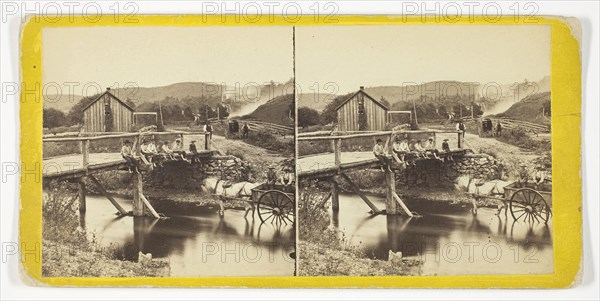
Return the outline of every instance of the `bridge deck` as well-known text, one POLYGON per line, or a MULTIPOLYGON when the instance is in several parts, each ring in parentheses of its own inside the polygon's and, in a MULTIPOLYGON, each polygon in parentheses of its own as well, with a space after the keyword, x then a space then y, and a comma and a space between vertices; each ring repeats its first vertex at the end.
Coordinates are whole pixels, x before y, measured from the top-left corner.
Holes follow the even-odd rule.
MULTIPOLYGON (((298 177, 308 178, 313 177, 324 177, 333 175, 337 172, 337 168, 335 164, 335 158, 333 153, 327 153, 323 154, 311 155, 297 159, 298 177)), ((379 160, 374 157, 373 153, 369 151, 363 152, 342 152, 341 159, 340 171, 356 169, 362 169, 375 167, 379 167, 379 160)), ((463 155, 466 149, 457 149, 451 151, 450 155, 463 155)), ((440 157, 444 157, 448 154, 440 154, 440 157)), ((393 161, 394 160, 390 155, 389 159, 393 161)), ((428 160, 426 159, 418 159, 421 160, 428 160)))
MULTIPOLYGON (((44 179, 64 179, 75 178, 99 172, 123 168, 126 168, 127 164, 126 162, 119 153, 89 153, 89 164, 86 169, 83 165, 83 156, 80 154, 69 155, 44 159, 42 165, 42 174, 44 179)), ((214 151, 199 151, 198 157, 207 157, 212 155, 214 151)), ((192 155, 188 155, 188 159, 192 157, 192 155)))

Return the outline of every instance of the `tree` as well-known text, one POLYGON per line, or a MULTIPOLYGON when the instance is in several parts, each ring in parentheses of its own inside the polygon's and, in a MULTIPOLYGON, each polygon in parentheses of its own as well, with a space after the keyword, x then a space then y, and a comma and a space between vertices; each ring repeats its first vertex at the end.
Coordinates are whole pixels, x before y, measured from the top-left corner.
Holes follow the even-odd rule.
POLYGON ((298 126, 303 127, 309 126, 316 125, 319 123, 320 119, 319 113, 315 110, 310 108, 304 107, 298 109, 298 126))
POLYGON ((185 107, 184 112, 185 118, 188 119, 192 119, 193 117, 193 113, 192 109, 188 106, 189 107, 185 107))
POLYGON ((440 105, 438 108, 438 115, 444 118, 448 118, 448 114, 447 109, 445 105, 440 105))
POLYGON ((473 111, 473 115, 476 116, 481 116, 483 115, 483 111, 481 105, 477 103, 473 103, 472 105, 473 111))
POLYGON ((389 102, 384 96, 381 96, 380 101, 383 105, 387 107, 388 109, 392 107, 391 106, 389 102))
POLYGON ((46 128, 52 128, 56 127, 63 126, 66 124, 66 116, 64 112, 58 110, 53 108, 48 108, 50 109, 44 109, 43 112, 43 127, 46 128))
POLYGON ((325 124, 336 123, 337 121, 337 113, 336 108, 344 101, 350 97, 353 93, 348 93, 350 94, 341 95, 334 98, 331 102, 326 105, 321 114, 321 124, 325 124))
POLYGON ((79 100, 79 102, 74 105, 66 116, 67 122, 70 125, 83 124, 83 109, 86 107, 100 96, 100 94, 99 94, 89 97, 85 97, 79 100))
POLYGON ((229 112, 227 106, 220 104, 219 105, 218 103, 217 108, 219 114, 218 115, 219 118, 224 119, 228 117, 229 116, 229 112))

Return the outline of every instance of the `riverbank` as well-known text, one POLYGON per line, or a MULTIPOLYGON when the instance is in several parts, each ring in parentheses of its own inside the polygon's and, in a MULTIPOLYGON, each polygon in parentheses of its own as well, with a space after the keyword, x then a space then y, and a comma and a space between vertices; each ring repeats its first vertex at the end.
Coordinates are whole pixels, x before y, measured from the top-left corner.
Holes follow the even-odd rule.
POLYGON ((420 262, 414 259, 403 259, 400 261, 386 261, 369 258, 355 251, 336 249, 313 243, 301 241, 298 246, 300 255, 298 262, 300 269, 300 276, 397 276, 420 275, 420 262))
POLYGON ((165 277, 170 275, 170 267, 168 262, 145 259, 140 262, 123 260, 125 253, 133 254, 134 260, 138 259, 137 250, 121 246, 100 247, 95 238, 95 233, 86 232, 80 225, 76 201, 78 197, 76 184, 64 182, 47 183, 43 197, 42 210, 42 276, 47 277, 165 277))
POLYGON ((345 232, 337 229, 331 225, 331 218, 322 199, 322 195, 313 191, 305 191, 300 196, 298 214, 299 225, 310 225, 310 227, 304 226, 299 227, 298 259, 299 263, 298 275, 304 276, 359 275, 363 276, 384 275, 419 275, 421 262, 413 259, 403 259, 399 256, 391 256, 397 259, 387 261, 371 258, 359 245, 351 244, 345 232))
POLYGON ((79 244, 72 244, 44 239, 42 243, 42 274, 46 277, 168 277, 170 274, 170 268, 168 262, 154 260, 141 262, 135 262, 123 260, 112 259, 110 253, 115 251, 113 249, 99 248, 94 248, 87 242, 83 242, 79 244))

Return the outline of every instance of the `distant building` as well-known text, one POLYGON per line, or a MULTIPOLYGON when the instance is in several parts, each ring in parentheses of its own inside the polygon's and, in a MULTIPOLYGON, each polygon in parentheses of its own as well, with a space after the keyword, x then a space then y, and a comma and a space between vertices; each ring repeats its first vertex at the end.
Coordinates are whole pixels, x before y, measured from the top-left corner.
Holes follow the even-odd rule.
POLYGON ((107 90, 87 106, 83 109, 84 115, 83 122, 84 124, 84 132, 127 132, 132 130, 134 109, 130 106, 116 97, 110 92, 110 88, 107 88, 107 90))
POLYGON ((364 91, 364 87, 361 86, 359 90, 342 103, 336 108, 339 131, 379 131, 384 130, 387 123, 387 114, 389 108, 369 95, 364 91))

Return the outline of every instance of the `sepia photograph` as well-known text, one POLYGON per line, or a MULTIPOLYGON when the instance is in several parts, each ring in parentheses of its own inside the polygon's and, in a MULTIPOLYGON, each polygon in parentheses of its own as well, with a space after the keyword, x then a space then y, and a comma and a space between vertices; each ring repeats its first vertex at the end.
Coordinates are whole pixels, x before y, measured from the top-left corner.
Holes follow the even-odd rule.
POLYGON ((44 28, 42 32, 43 128, 42 277, 188 277, 211 276, 293 276, 295 272, 295 119, 292 27, 224 26, 89 26, 44 28))
POLYGON ((361 276, 390 275, 426 276, 441 275, 514 275, 554 273, 551 131, 551 27, 540 25, 522 26, 488 25, 366 25, 362 26, 308 26, 296 28, 297 133, 298 219, 298 274, 302 276, 340 275, 361 276))

